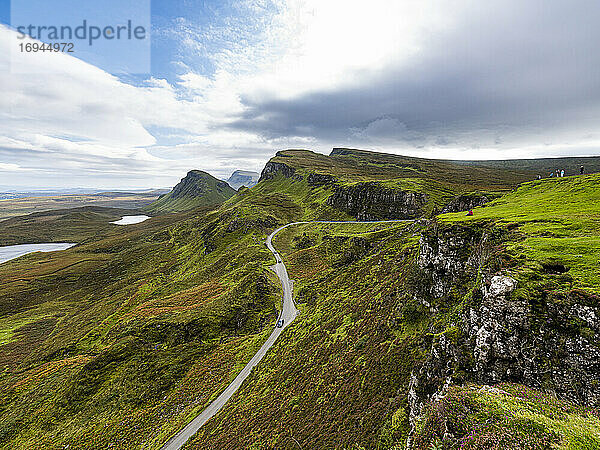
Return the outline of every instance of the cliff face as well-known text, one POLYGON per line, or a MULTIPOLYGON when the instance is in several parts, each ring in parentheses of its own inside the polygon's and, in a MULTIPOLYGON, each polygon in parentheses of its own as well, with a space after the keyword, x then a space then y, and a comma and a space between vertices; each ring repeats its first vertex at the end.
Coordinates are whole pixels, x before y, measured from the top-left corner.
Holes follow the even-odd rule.
POLYGON ((424 364, 412 371, 408 396, 411 423, 415 423, 426 402, 443 397, 450 385, 471 381, 480 384, 494 384, 504 381, 520 383, 531 387, 553 392, 560 397, 595 407, 600 405, 600 306, 597 296, 578 290, 563 293, 539 288, 529 283, 520 290, 518 281, 496 261, 494 238, 489 231, 464 228, 443 231, 435 229, 421 237, 416 264, 416 276, 419 281, 412 289, 414 297, 434 315, 443 314, 452 292, 458 292, 463 298, 457 314, 444 330, 432 330, 432 342, 424 364))
POLYGON ((336 186, 334 193, 328 198, 327 204, 344 211, 359 220, 398 219, 409 219, 421 216, 428 198, 426 194, 422 193, 408 192, 397 189, 390 189, 382 187, 374 182, 369 183, 362 183, 350 186, 336 186))
POLYGON ((482 206, 489 202, 490 198, 484 195, 465 194, 454 197, 442 210, 441 213, 458 212, 471 210, 476 207, 482 206))
POLYGON ((265 180, 271 179, 275 177, 277 173, 281 173, 284 177, 290 178, 294 177, 295 173, 295 169, 283 163, 269 161, 264 167, 260 177, 259 182, 265 180))
POLYGON ((262 172, 260 181, 272 179, 278 174, 301 181, 305 178, 310 187, 328 187, 334 191, 327 200, 327 205, 345 212, 359 220, 402 219, 408 219, 423 216, 423 209, 428 199, 427 194, 404 191, 397 189, 386 188, 375 182, 361 183, 349 186, 339 185, 337 179, 333 175, 318 173, 309 173, 304 177, 297 173, 296 169, 282 162, 268 162, 262 172))

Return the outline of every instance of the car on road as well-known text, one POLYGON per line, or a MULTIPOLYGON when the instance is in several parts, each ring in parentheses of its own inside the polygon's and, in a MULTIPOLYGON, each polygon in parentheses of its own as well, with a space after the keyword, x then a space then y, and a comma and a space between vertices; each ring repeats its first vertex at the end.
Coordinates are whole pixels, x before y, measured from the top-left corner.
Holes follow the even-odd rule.
POLYGON ((282 328, 284 323, 284 319, 279 319, 276 325, 278 329, 279 328, 282 328))

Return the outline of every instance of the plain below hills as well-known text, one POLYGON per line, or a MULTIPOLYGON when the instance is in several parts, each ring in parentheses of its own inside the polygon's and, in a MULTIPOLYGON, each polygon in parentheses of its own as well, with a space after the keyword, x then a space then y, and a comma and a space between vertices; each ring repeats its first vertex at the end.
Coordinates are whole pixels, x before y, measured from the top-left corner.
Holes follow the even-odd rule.
POLYGON ((122 192, 118 191, 91 193, 67 193, 37 192, 25 193, 11 192, 4 195, 5 199, 0 199, 0 220, 46 211, 90 206, 129 209, 138 209, 146 206, 157 199, 166 190, 151 190, 138 192, 122 192))

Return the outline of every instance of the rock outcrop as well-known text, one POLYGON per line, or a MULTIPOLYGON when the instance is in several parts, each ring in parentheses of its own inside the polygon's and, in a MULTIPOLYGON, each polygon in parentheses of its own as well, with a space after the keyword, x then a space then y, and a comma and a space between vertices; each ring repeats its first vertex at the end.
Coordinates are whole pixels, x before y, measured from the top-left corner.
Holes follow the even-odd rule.
POLYGON ((422 236, 415 266, 419 282, 413 288, 412 295, 432 314, 441 314, 459 295, 463 297, 463 305, 455 305, 456 311, 453 321, 443 330, 432 330, 430 349, 422 365, 412 372, 408 397, 411 424, 421 414, 424 403, 443 396, 450 385, 470 381, 475 383, 492 385, 504 381, 511 381, 554 393, 560 397, 595 407, 600 406, 600 299, 595 295, 578 290, 563 292, 542 289, 530 286, 520 292, 518 279, 492 263, 493 244, 488 231, 454 227, 442 231, 435 228, 422 236))
POLYGON ((428 198, 426 194, 382 187, 378 182, 368 182, 345 186, 336 186, 334 192, 327 200, 328 205, 344 211, 359 220, 404 219, 409 219, 421 216, 428 198))
POLYGON ((453 198, 442 210, 441 213, 445 213, 467 211, 472 209, 476 207, 482 206, 489 202, 490 198, 484 195, 470 194, 463 194, 453 198))
MULTIPOLYGON (((265 180, 271 179, 275 177, 279 173, 288 178, 291 178, 295 176, 295 169, 283 163, 269 161, 264 167, 260 177, 259 182, 265 180)), ((299 179, 303 179, 300 176, 299 179)))

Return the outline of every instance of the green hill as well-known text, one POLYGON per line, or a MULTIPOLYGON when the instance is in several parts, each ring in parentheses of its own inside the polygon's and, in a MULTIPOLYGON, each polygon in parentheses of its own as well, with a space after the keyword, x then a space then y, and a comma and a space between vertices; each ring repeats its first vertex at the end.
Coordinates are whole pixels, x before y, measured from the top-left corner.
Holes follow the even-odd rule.
MULTIPOLYGON (((484 167, 471 167, 446 161, 399 156, 361 150, 336 149, 328 156, 305 150, 292 150, 280 151, 266 165, 261 175, 261 181, 270 180, 282 184, 279 189, 283 191, 283 178, 288 180, 289 187, 285 188, 286 192, 310 192, 314 197, 318 191, 322 197, 317 202, 311 201, 310 209, 316 210, 316 217, 324 217, 331 213, 332 209, 358 219, 369 220, 388 218, 402 219, 433 215, 443 210, 452 211, 465 210, 484 203, 513 188, 520 183, 535 178, 531 173, 484 167)), ((259 183, 252 191, 257 194, 272 185, 259 183)))
POLYGON ((198 170, 192 170, 175 186, 171 192, 162 196, 144 209, 150 213, 156 214, 178 212, 190 210, 202 206, 217 206, 234 195, 236 191, 225 182, 217 179, 208 173, 198 170))

